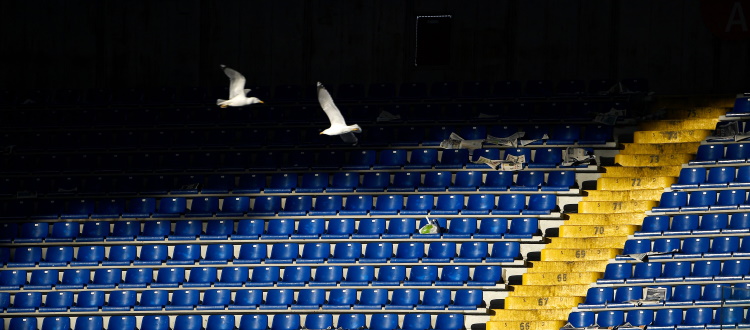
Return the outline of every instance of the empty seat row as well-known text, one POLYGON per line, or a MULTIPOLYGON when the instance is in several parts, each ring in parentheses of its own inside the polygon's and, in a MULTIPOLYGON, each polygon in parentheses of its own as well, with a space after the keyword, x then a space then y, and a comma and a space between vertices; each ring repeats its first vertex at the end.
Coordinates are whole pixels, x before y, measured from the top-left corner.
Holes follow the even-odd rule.
MULTIPOLYGON (((233 128, 223 124, 221 128, 207 127, 174 127, 133 129, 136 125, 126 126, 128 130, 94 130, 42 131, 36 130, 32 132, 9 131, 0 136, 1 145, 15 145, 18 151, 47 150, 78 150, 82 151, 156 149, 215 149, 261 147, 283 147, 291 145, 324 146, 341 144, 340 140, 325 136, 319 136, 319 127, 296 127, 292 129, 282 127, 266 128, 233 128)), ((502 138, 524 131, 523 140, 546 140, 533 142, 534 145, 598 145, 613 141, 612 126, 597 124, 537 124, 521 126, 509 125, 472 125, 394 126, 380 124, 362 130, 363 146, 437 146, 454 132, 466 140, 483 140, 489 135, 502 138)), ((296 126, 328 121, 324 114, 313 109, 303 121, 305 114, 297 114, 292 121, 297 121, 296 126)), ((401 116, 410 121, 416 121, 434 118, 434 114, 419 115, 405 110, 401 116)), ((501 106, 484 107, 484 114, 505 117, 508 114, 497 113, 501 106)), ((440 105, 424 106, 421 110, 433 112, 440 105)), ((256 115, 244 115, 245 120, 240 120, 229 125, 250 120, 256 115)), ((366 122, 375 120, 377 113, 372 113, 370 118, 360 118, 366 122)), ((404 109, 387 109, 397 114, 404 109)), ((285 119, 276 117, 278 123, 285 119)), ((471 105, 455 105, 465 108, 471 105)), ((362 117, 360 113, 352 117, 362 117)), ((207 110, 205 115, 213 113, 207 110)), ((210 120, 201 124, 206 125, 210 120)))
POLYGON ((656 308, 663 306, 682 306, 728 304, 747 304, 750 299, 750 287, 747 283, 725 284, 715 283, 702 285, 698 284, 682 284, 671 286, 660 286, 642 287, 638 286, 606 287, 593 287, 588 289, 585 301, 578 305, 578 309, 619 308, 630 308, 644 305, 656 308), (652 294, 660 291, 664 294, 659 299, 647 298, 649 290, 652 294))
POLYGON ((70 241, 85 242, 92 241, 157 240, 195 240, 248 239, 337 239, 406 238, 410 237, 429 238, 506 238, 510 239, 530 238, 537 233, 539 220, 535 218, 487 218, 476 219, 472 218, 432 218, 441 228, 437 233, 420 233, 419 229, 429 224, 427 217, 419 219, 413 218, 367 218, 358 220, 351 218, 327 219, 316 218, 290 219, 254 219, 232 220, 228 219, 204 220, 183 219, 173 220, 139 220, 68 222, 8 222, 0 224, 0 241, 20 243, 49 243, 70 241))
POLYGON ((733 188, 750 187, 750 166, 720 166, 718 167, 688 167, 681 169, 677 182, 672 185, 672 189, 700 189, 733 188))
POLYGON ((92 195, 161 194, 203 194, 294 193, 314 193, 369 192, 411 192, 418 191, 433 192, 454 191, 566 191, 577 185, 575 171, 568 170, 534 171, 520 171, 516 175, 511 171, 460 171, 453 174, 447 171, 415 172, 367 172, 363 174, 355 172, 338 172, 331 174, 324 172, 313 172, 300 175, 296 173, 252 174, 237 175, 227 174, 168 176, 164 175, 75 177, 47 178, 1 178, 0 196, 15 196, 20 192, 33 192, 39 195, 67 195, 88 196, 92 195))
POLYGON ((651 211, 660 213, 665 212, 690 212, 723 211, 750 208, 750 203, 747 202, 747 191, 740 189, 732 189, 728 190, 698 190, 689 192, 683 191, 662 192, 658 207, 653 207, 651 211))
POLYGON ((19 330, 38 330, 40 324, 42 329, 70 329, 73 324, 76 330, 193 330, 203 328, 205 323, 205 330, 298 330, 302 329, 317 330, 332 329, 335 323, 337 329, 348 330, 370 329, 375 330, 394 330, 398 329, 409 330, 464 330, 464 314, 444 314, 432 315, 425 313, 412 313, 404 315, 402 320, 397 314, 373 314, 368 323, 366 314, 345 314, 315 313, 313 314, 275 314, 271 315, 261 314, 244 314, 240 315, 224 314, 202 315, 157 315, 151 314, 138 317, 130 315, 96 316, 80 316, 76 317, 60 316, 49 316, 39 320, 35 317, 13 317, 8 320, 8 329, 19 330))
POLYGON ((58 290, 83 289, 139 288, 216 287, 249 287, 340 286, 344 287, 375 286, 494 286, 502 282, 502 268, 497 265, 485 265, 473 267, 463 266, 442 266, 428 265, 405 267, 407 266, 345 266, 290 266, 286 267, 272 266, 260 266, 252 268, 244 266, 183 268, 179 267, 157 268, 130 268, 124 271, 118 268, 76 269, 41 269, 29 271, 23 270, 0 270, 0 290, 48 290, 53 287, 58 290))
POLYGON ((629 263, 611 263, 607 265, 603 278, 596 281, 600 284, 647 283, 705 281, 724 281, 743 280, 750 272, 750 259, 729 259, 724 260, 675 261, 665 262, 648 262, 638 263, 634 265, 629 263))
MULTIPOLYGON (((236 152, 219 153, 205 152, 140 153, 129 156, 111 153, 100 156, 92 155, 13 155, 1 160, 2 173, 12 174, 21 173, 105 173, 181 172, 244 171, 306 170, 311 169, 317 170, 338 169, 350 170, 385 169, 392 170, 407 169, 440 169, 487 168, 485 164, 473 164, 480 156, 495 160, 506 159, 510 156, 523 156, 523 165, 530 168, 585 167, 589 163, 573 165, 565 163, 565 148, 557 147, 532 148, 522 147, 505 149, 479 149, 470 155, 468 149, 449 149, 441 150, 433 148, 408 149, 366 150, 345 152, 341 151, 270 151, 254 153, 236 152)), ((593 149, 587 148, 587 153, 594 154, 593 149)))
POLYGON ((674 329, 695 329, 733 327, 744 328, 750 326, 750 321, 746 316, 745 307, 724 307, 718 308, 700 307, 684 309, 674 308, 651 310, 653 309, 644 309, 625 311, 617 310, 594 312, 589 311, 573 312, 569 315, 569 321, 573 326, 581 328, 596 324, 600 327, 617 327, 627 323, 633 327, 641 327, 645 326, 649 329, 657 329, 661 330, 674 329))
POLYGON ((415 289, 362 289, 338 288, 336 289, 304 289, 297 291, 293 289, 243 290, 234 293, 228 289, 208 289, 204 291, 194 289, 169 291, 165 290, 146 290, 142 292, 128 290, 102 291, 89 290, 78 292, 68 291, 0 293, 0 309, 9 313, 60 312, 129 311, 193 310, 258 309, 373 309, 377 310, 384 309, 463 310, 474 310, 484 303, 482 290, 474 289, 462 289, 453 291, 449 289, 430 289, 422 291, 415 289))
POLYGON ((669 259, 704 258, 719 258, 742 257, 750 255, 750 239, 742 239, 738 236, 722 236, 720 237, 692 237, 680 239, 681 238, 662 238, 651 241, 647 239, 635 239, 626 241, 622 256, 618 256, 617 259, 622 260, 631 259, 630 255, 636 255, 644 253, 651 254, 648 260, 669 259))
POLYGON ((735 164, 741 164, 747 162, 748 158, 750 158, 750 144, 746 143, 731 143, 729 144, 707 144, 699 146, 695 160, 689 161, 689 165, 735 164))
POLYGON ((642 224, 641 230, 635 233, 635 236, 682 235, 715 235, 720 233, 729 234, 736 234, 747 233, 750 228, 750 213, 743 212, 730 214, 725 213, 685 214, 680 214, 671 216, 665 215, 653 215, 645 217, 642 224))
POLYGON ((196 244, 182 244, 173 246, 161 245, 119 245, 106 247, 99 245, 78 246, 77 257, 73 260, 74 248, 69 246, 50 246, 45 249, 36 246, 26 247, 0 247, 0 259, 6 267, 33 267, 37 265, 53 267, 63 265, 128 265, 132 263, 137 265, 168 264, 224 264, 231 262, 238 264, 267 263, 329 263, 350 262, 370 263, 453 262, 461 263, 470 262, 511 262, 519 256, 520 242, 494 242, 482 241, 460 243, 439 241, 425 243, 420 241, 395 243, 388 242, 352 243, 281 243, 211 244, 203 246, 196 244), (108 257, 104 258, 106 251, 108 257))
POLYGON ((349 196, 335 195, 328 195, 317 197, 311 195, 265 196, 248 197, 244 196, 219 198, 215 197, 188 198, 184 197, 167 197, 158 199, 151 197, 143 197, 128 199, 100 199, 96 204, 94 200, 62 200, 48 199, 36 201, 32 199, 19 199, 6 201, 1 218, 12 219, 45 219, 118 218, 172 218, 184 215, 203 217, 219 216, 224 217, 263 216, 305 216, 362 215, 456 215, 460 214, 471 215, 495 214, 500 215, 542 215, 549 214, 557 208, 557 196, 553 194, 513 194, 476 194, 467 196, 456 194, 434 195, 430 194, 408 195, 393 194, 381 195, 358 194, 349 196))

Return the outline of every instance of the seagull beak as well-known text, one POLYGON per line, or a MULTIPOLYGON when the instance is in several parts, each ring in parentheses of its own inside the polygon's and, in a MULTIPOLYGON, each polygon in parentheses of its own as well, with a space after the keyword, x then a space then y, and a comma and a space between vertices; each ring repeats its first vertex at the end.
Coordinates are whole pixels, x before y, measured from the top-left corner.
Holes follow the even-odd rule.
POLYGON ((319 135, 323 135, 325 133, 321 132, 320 131, 319 135))
POLYGON ((259 103, 264 103, 264 101, 260 100, 259 99, 259 103))

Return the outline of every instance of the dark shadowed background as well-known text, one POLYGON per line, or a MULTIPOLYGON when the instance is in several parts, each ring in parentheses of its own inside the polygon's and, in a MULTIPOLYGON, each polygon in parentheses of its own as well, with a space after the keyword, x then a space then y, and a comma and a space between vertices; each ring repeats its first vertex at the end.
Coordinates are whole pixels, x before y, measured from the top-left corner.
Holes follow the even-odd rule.
POLYGON ((173 0, 131 1, 48 0, 42 1, 4 1, 0 3, 0 89, 54 88, 102 88, 184 86, 222 86, 227 80, 218 67, 221 62, 246 74, 250 85, 312 84, 319 80, 332 84, 343 83, 530 80, 649 78, 651 89, 660 93, 739 92, 750 84, 750 33, 744 19, 750 19, 750 1, 726 0, 608 0, 420 0, 287 0, 265 1, 173 0), (445 40, 445 44, 431 44, 428 51, 444 51, 445 64, 415 66, 416 18, 421 15, 450 15, 449 23, 422 40, 445 40))

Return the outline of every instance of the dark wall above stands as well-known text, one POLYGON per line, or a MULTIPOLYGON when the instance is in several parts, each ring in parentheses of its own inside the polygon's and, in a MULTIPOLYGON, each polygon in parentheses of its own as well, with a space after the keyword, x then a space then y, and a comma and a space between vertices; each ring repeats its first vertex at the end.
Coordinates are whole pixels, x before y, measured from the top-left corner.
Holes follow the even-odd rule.
POLYGON ((508 80, 551 79, 649 78, 652 89, 658 93, 737 92, 750 84, 749 44, 740 21, 729 19, 736 4, 750 18, 750 1, 631 0, 627 1, 481 0, 474 1, 422 0, 394 1, 306 0, 258 1, 176 0, 152 1, 5 1, 0 4, 0 73, 0 89, 192 86, 222 86, 226 79, 219 69, 220 62, 244 72, 251 85, 312 84, 318 80, 333 84, 343 82, 371 82, 508 80), (451 15, 448 66, 414 67, 416 15, 451 15), (734 34, 720 35, 728 27, 734 34))

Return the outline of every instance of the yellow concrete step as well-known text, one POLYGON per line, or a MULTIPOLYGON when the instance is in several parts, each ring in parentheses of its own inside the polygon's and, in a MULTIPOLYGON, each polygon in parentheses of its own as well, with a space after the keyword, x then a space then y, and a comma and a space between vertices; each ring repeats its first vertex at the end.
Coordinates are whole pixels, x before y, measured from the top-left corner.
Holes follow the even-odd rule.
POLYGON ((612 201, 635 200, 660 200, 661 195, 664 191, 663 187, 659 188, 653 189, 625 190, 621 190, 617 191, 613 190, 585 190, 586 196, 582 197, 582 201, 612 201))
POLYGON ((680 119, 664 120, 644 122, 639 125, 639 130, 650 131, 669 131, 692 130, 713 130, 719 120, 718 121, 718 116, 713 118, 702 118, 680 119))
POLYGON ((615 163, 625 166, 655 166, 682 165, 695 158, 695 154, 653 154, 649 155, 643 154, 626 155, 618 154, 615 157, 615 163))
POLYGON ((598 201, 594 202, 578 202, 578 213, 618 213, 643 212, 652 208, 658 205, 658 201, 621 201, 617 202, 603 201, 598 201))
POLYGON ((559 236, 562 238, 594 238, 616 236, 627 236, 633 234, 640 227, 636 225, 622 225, 618 224, 614 225, 568 225, 566 224, 559 227, 559 236))
POLYGON ((678 177, 681 169, 682 169, 682 164, 677 165, 663 166, 644 165, 642 166, 610 166, 604 167, 605 171, 602 175, 602 177, 645 177, 668 176, 678 177))
POLYGON ((542 310, 538 309, 526 309, 522 310, 502 309, 493 309, 494 315, 490 316, 490 321, 515 321, 528 322, 533 320, 540 321, 554 321, 567 320, 569 314, 571 310, 570 306, 569 308, 551 309, 546 309, 542 310))
POLYGON ((734 98, 731 98, 731 101, 715 100, 697 103, 693 101, 693 105, 683 106, 680 108, 670 108, 666 110, 666 118, 673 119, 705 118, 717 118, 725 114, 730 111, 734 104, 734 98))
POLYGON ((507 297, 505 300, 505 309, 550 309, 569 308, 584 302, 585 298, 572 296, 558 297, 545 295, 543 296, 521 296, 507 297))
MULTIPOLYGON (((566 272, 583 271, 588 272, 592 271, 597 272, 603 272, 609 260, 595 260, 591 261, 530 261, 531 266, 526 273, 543 273, 558 272, 556 273, 566 272)), ((559 297, 563 295, 555 295, 559 297)))
POLYGON ((492 321, 486 322, 486 330, 558 330, 564 326, 568 321, 552 320, 547 321, 492 321))
MULTIPOLYGON (((559 249, 557 248, 546 248, 541 251, 540 261, 575 261, 606 260, 616 257, 621 251, 621 249, 608 248, 586 249, 564 248, 559 249)), ((538 284, 544 284, 543 282, 538 284)))
MULTIPOLYGON (((568 248, 566 249, 597 248, 611 248, 622 249, 626 240, 628 235, 621 235, 609 234, 601 237, 590 237, 576 236, 556 237, 550 238, 550 242, 544 247, 551 249, 561 249, 568 248)), ((630 226, 637 229, 639 226, 630 226)), ((605 233, 608 231, 604 228, 605 233)))
POLYGON ((641 225, 645 216, 642 210, 637 212, 623 213, 619 213, 615 214, 611 213, 573 213, 567 214, 568 218, 565 222, 565 225, 613 225, 617 224, 628 225, 641 225))
POLYGON ((635 177, 600 177, 597 181, 597 190, 605 190, 624 191, 636 189, 656 189, 668 187, 677 182, 677 178, 669 176, 649 177, 642 177, 639 176, 635 177))
POLYGON ((687 142, 683 143, 663 143, 659 144, 643 143, 622 143, 623 149, 618 152, 622 155, 651 154, 693 154, 697 152, 700 142, 687 142))
MULTIPOLYGON (((590 287, 591 283, 584 284, 576 284, 554 285, 532 285, 514 286, 512 287, 513 291, 509 292, 509 296, 545 296, 543 295, 552 296, 585 296, 589 287, 590 287)), ((583 264, 586 265, 594 261, 587 261, 583 264)), ((605 261, 595 261, 598 262, 607 262, 605 261)), ((536 263, 540 263, 538 260, 536 263)), ((547 263, 546 261, 541 263, 547 263)))
POLYGON ((712 130, 703 129, 699 130, 690 130, 668 131, 638 131, 634 132, 634 136, 633 143, 672 143, 695 142, 703 141, 706 137, 710 135, 711 131, 712 130))

